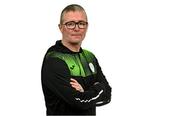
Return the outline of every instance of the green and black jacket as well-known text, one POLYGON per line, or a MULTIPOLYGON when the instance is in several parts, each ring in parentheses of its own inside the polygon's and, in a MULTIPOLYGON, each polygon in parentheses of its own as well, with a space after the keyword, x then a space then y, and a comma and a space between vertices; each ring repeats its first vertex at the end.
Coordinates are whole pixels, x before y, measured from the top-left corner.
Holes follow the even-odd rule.
POLYGON ((41 76, 43 92, 44 93, 47 111, 47 115, 95 115, 96 113, 96 106, 100 106, 109 103, 111 99, 111 88, 102 72, 97 60, 95 56, 90 52, 81 48, 79 52, 74 52, 62 45, 61 41, 57 41, 55 45, 49 48, 45 56, 42 67, 41 76), (74 78, 75 79, 81 84, 85 91, 83 92, 76 91, 75 89, 71 87, 70 82, 70 78, 74 78))

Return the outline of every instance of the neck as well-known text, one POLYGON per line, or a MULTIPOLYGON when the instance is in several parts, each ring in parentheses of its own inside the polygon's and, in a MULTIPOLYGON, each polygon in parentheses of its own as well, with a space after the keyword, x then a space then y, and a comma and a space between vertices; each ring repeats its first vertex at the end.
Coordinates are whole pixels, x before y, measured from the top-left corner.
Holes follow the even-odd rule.
POLYGON ((71 43, 67 42, 62 39, 62 44, 69 49, 74 52, 79 52, 81 45, 81 43, 71 43))

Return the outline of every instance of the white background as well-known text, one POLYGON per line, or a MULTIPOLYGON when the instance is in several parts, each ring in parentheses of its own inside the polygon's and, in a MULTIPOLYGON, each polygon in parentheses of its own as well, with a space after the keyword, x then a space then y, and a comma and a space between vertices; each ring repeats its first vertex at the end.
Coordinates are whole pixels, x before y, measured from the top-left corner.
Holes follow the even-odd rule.
POLYGON ((44 99, 41 87, 41 79, 40 75, 42 62, 45 53, 48 48, 56 42, 54 41, 61 39, 61 35, 58 29, 59 18, 62 9, 67 5, 73 3, 77 3, 83 6, 86 10, 89 20, 89 29, 85 40, 82 47, 88 49, 96 54, 104 73, 112 88, 112 102, 108 105, 97 108, 97 116, 108 116, 112 115, 121 116, 180 116, 180 29, 180 5, 178 0, 115 0, 98 1, 88 0, 1 0, 0 3, 0 116, 45 116, 45 106, 44 99))

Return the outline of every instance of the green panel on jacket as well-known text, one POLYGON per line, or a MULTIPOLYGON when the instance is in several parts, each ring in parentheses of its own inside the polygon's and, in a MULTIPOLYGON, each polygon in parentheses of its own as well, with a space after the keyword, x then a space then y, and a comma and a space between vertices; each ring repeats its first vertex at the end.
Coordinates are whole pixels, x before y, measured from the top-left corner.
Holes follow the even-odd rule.
POLYGON ((72 76, 80 76, 84 77, 89 76, 93 74, 96 74, 97 72, 96 60, 94 55, 90 52, 86 50, 83 49, 83 52, 79 53, 71 54, 67 53, 63 53, 54 51, 52 51, 48 53, 47 54, 46 58, 51 57, 59 58, 59 59, 64 61, 67 65, 72 76))

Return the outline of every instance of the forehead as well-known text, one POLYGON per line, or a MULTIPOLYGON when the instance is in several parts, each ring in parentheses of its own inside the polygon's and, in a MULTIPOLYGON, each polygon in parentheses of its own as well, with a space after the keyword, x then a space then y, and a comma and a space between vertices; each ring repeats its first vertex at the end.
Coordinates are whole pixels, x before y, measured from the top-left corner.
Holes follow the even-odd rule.
POLYGON ((70 11, 63 14, 65 15, 63 17, 64 21, 77 21, 82 20, 86 21, 87 19, 85 12, 81 11, 70 11))

